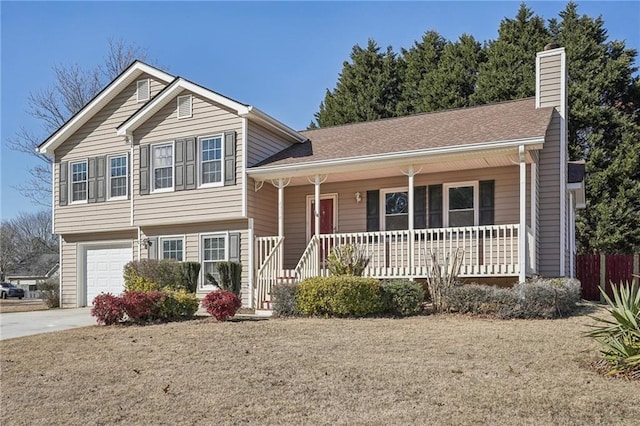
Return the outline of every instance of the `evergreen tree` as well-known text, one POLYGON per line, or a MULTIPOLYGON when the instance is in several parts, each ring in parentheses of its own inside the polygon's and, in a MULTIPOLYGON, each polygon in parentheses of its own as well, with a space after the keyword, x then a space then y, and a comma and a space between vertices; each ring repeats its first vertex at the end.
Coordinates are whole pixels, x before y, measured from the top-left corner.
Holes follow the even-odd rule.
POLYGON ((447 41, 436 31, 426 31, 420 43, 416 42, 409 50, 402 49, 402 57, 403 71, 401 85, 401 97, 397 109, 398 115, 406 115, 422 111, 421 107, 423 96, 420 89, 421 83, 431 73, 435 72, 438 66, 443 51, 447 41))
POLYGON ((463 34, 457 42, 448 42, 444 47, 440 59, 434 71, 426 75, 419 85, 420 99, 416 108, 418 112, 424 112, 463 107, 470 105, 470 98, 475 89, 479 66, 483 62, 484 54, 480 44, 471 35, 463 34))
POLYGON ((315 114, 318 126, 322 127, 373 120, 395 116, 398 100, 400 96, 400 68, 398 60, 391 47, 387 48, 386 52, 382 53, 374 40, 370 39, 366 48, 355 45, 350 56, 352 62, 345 62, 334 91, 326 90, 325 99, 321 102, 319 112, 315 114))
POLYGON ((542 50, 550 40, 549 33, 542 18, 536 15, 522 2, 515 19, 506 18, 500 22, 497 40, 489 43, 487 54, 487 60, 480 69, 475 92, 472 97, 472 103, 477 104, 490 103, 523 98, 535 95, 535 63, 536 53, 542 50))
POLYGON ((627 252, 640 250, 640 104, 639 78, 632 75, 639 69, 633 65, 638 52, 634 49, 628 49, 621 41, 607 41, 607 34, 602 17, 594 18, 578 14, 577 5, 571 1, 560 14, 561 21, 551 20, 549 27, 554 39, 566 49, 568 71, 570 79, 568 90, 570 111, 568 132, 571 158, 586 159, 587 178, 586 182, 587 208, 580 213, 578 225, 578 237, 583 251, 627 252))

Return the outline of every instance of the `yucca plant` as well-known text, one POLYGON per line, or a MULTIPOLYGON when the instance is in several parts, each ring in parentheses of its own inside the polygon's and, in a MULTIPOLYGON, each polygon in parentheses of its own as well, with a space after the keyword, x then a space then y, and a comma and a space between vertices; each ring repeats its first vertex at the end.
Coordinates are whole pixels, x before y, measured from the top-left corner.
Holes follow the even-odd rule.
POLYGON ((614 319, 607 318, 591 317, 599 323, 590 326, 594 329, 586 335, 595 338, 601 345, 600 351, 603 357, 611 366, 610 374, 616 374, 623 373, 635 378, 640 378, 640 292, 638 281, 634 280, 631 285, 627 282, 616 285, 612 283, 613 300, 608 296, 603 288, 599 289, 607 305, 607 310, 614 319))
POLYGON ((457 248, 444 256, 443 262, 441 262, 436 251, 431 251, 431 263, 426 278, 428 288, 434 311, 437 312, 442 312, 446 309, 445 294, 455 285, 463 263, 464 257, 464 250, 457 248))

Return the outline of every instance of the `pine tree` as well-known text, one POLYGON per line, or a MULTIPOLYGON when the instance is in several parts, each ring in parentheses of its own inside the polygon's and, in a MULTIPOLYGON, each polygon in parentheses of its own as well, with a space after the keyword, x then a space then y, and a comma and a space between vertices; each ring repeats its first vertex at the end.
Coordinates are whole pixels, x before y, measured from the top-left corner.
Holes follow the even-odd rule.
POLYGON ((550 40, 550 36, 543 19, 535 14, 522 2, 515 19, 506 18, 500 22, 497 40, 489 43, 487 54, 487 60, 480 69, 475 92, 472 97, 472 103, 477 104, 490 103, 523 98, 535 95, 535 63, 536 53, 542 50, 550 40))
POLYGON ((557 42, 566 49, 568 70, 570 81, 568 89, 570 110, 569 123, 569 138, 570 154, 573 159, 586 159, 587 178, 586 182, 587 208, 580 213, 578 225, 578 237, 583 251, 628 252, 640 250, 640 100, 640 80, 632 75, 639 69, 633 65, 637 54, 637 50, 626 48, 624 43, 619 41, 607 41, 607 32, 601 17, 595 18, 578 14, 577 5, 571 1, 560 14, 561 21, 551 20, 549 26, 552 35, 557 42))
POLYGON ((431 73, 435 72, 438 66, 442 53, 447 42, 440 34, 435 31, 426 31, 420 43, 416 42, 409 50, 402 49, 402 57, 403 71, 401 85, 401 97, 397 109, 398 115, 407 115, 422 111, 419 106, 422 102, 423 96, 420 89, 421 83, 431 73))
POLYGON ((325 99, 321 102, 319 112, 315 114, 318 126, 322 127, 387 118, 396 115, 397 104, 400 97, 400 67, 396 56, 391 47, 387 48, 386 52, 382 53, 374 40, 370 39, 366 48, 355 45, 350 56, 351 62, 345 62, 334 91, 326 90, 325 99))
POLYGON ((417 111, 424 112, 463 107, 470 105, 470 98, 475 89, 479 66, 483 62, 484 54, 480 44, 471 35, 463 34, 457 42, 448 42, 444 47, 440 59, 435 70, 424 77, 419 86, 420 100, 417 106, 417 111))

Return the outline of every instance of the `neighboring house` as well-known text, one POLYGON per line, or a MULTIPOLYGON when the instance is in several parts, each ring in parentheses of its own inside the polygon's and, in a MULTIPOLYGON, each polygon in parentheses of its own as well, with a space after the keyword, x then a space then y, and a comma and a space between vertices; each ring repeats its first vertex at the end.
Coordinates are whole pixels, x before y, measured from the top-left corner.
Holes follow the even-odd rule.
MULTIPOLYGON (((566 66, 564 48, 553 48, 537 55, 537 92, 534 98, 477 107, 298 132, 255 108, 136 61, 38 148, 54 158, 54 233, 61 235, 62 307, 85 306, 100 292, 122 292, 122 266, 131 259, 162 258, 201 262, 203 273, 214 272, 217 261, 234 260, 243 263, 243 305, 268 309, 270 289, 275 283, 325 274, 324 261, 332 246, 355 242, 372 258, 366 273, 375 277, 425 277, 434 251, 442 256, 457 247, 465 252, 461 276, 477 279, 503 278, 514 282, 535 274, 550 276, 574 275, 574 209, 585 200, 581 175, 568 171, 566 66)), ((214 289, 201 277, 199 296, 214 289)))
POLYGON ((56 253, 44 253, 30 256, 19 263, 6 274, 5 280, 22 288, 26 291, 33 291, 37 290, 37 285, 48 280, 57 280, 59 276, 59 255, 56 253))

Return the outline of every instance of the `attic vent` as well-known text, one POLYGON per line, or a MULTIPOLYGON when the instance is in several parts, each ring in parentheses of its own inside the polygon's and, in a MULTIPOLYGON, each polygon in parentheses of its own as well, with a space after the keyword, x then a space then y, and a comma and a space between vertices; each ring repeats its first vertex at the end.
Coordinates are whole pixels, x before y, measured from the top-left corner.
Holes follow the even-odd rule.
POLYGON ((187 118, 192 116, 192 95, 185 95, 177 97, 177 118, 187 118))
POLYGON ((149 100, 150 94, 150 83, 149 79, 143 79, 145 80, 141 80, 137 81, 137 102, 141 102, 149 100))

